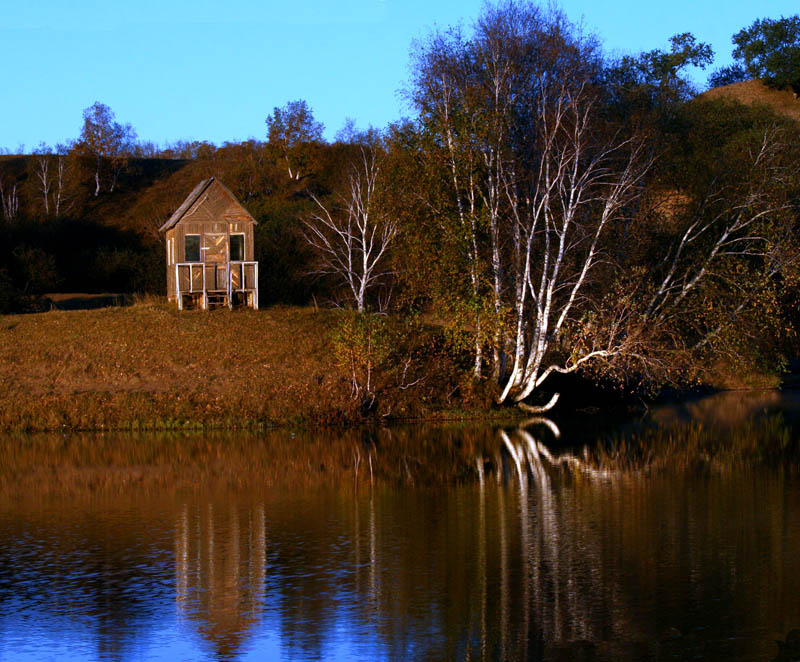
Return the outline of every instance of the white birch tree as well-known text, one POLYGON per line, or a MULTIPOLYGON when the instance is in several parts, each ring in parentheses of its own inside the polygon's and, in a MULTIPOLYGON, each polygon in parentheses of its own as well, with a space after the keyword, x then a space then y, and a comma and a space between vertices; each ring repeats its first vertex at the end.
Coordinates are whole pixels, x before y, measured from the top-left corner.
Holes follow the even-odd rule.
POLYGON ((51 166, 52 160, 52 151, 49 146, 42 142, 34 151, 34 161, 33 165, 34 173, 46 216, 50 216, 50 202, 51 190, 53 186, 53 174, 51 166))
POLYGON ((3 176, 0 174, 0 207, 1 205, 4 220, 8 222, 14 222, 17 218, 19 213, 20 203, 18 191, 18 182, 14 180, 10 181, 5 181, 3 176))
MULTIPOLYGON (((791 190, 789 180, 782 185, 777 156, 782 140, 769 129, 718 183, 713 178, 704 195, 690 183, 691 213, 670 217, 671 235, 648 245, 650 252, 639 264, 625 258, 626 247, 613 244, 641 214, 639 199, 653 160, 643 136, 630 129, 616 128, 602 106, 601 61, 595 46, 558 12, 517 1, 487 6, 468 39, 458 30, 436 33, 416 49, 411 99, 419 113, 419 133, 426 138, 422 158, 439 170, 451 207, 435 201, 441 241, 463 248, 461 289, 451 288, 454 297, 469 290, 473 299, 487 302, 494 313, 467 327, 475 336, 475 375, 479 375, 483 349, 491 351, 492 376, 498 383, 497 401, 516 403, 527 410, 546 411, 558 401, 555 393, 544 406, 532 407, 524 401, 546 387, 550 376, 601 366, 612 375, 623 369, 641 375, 672 370, 678 354, 691 362, 691 353, 719 340, 733 318, 771 291, 775 280, 796 269, 797 250, 791 239, 793 224, 778 220, 786 207, 776 189, 791 190), (712 300, 724 289, 725 304, 712 300), (759 283, 747 283, 752 273, 759 283)), ((660 236, 657 227, 639 229, 650 238, 660 236)))
MULTIPOLYGON (((708 175, 709 181, 670 219, 676 227, 674 239, 661 248, 659 261, 649 269, 641 287, 641 318, 638 324, 655 339, 648 342, 654 356, 682 343, 691 367, 705 357, 732 364, 751 358, 742 353, 742 347, 750 348, 751 354, 771 335, 771 329, 781 326, 779 291, 797 282, 800 265, 800 246, 796 237, 796 211, 792 204, 798 173, 797 165, 785 157, 787 136, 773 124, 753 134, 745 144, 741 144, 737 157, 708 175), (682 342, 669 342, 670 334, 682 342)), ((774 346, 771 353, 780 353, 774 346)))
POLYGON ((351 165, 347 193, 337 196, 333 204, 323 202, 318 196, 310 194, 318 209, 304 220, 306 240, 318 255, 320 263, 317 274, 331 276, 343 285, 354 308, 360 313, 366 311, 370 292, 390 275, 387 256, 397 231, 396 222, 378 205, 377 194, 380 171, 380 158, 377 147, 360 146, 360 161, 351 165))
POLYGON ((613 136, 606 142, 594 140, 592 117, 594 102, 584 84, 573 90, 542 80, 538 96, 537 167, 515 186, 509 181, 509 209, 514 223, 513 254, 519 261, 513 266, 519 282, 511 295, 512 321, 510 339, 511 368, 498 398, 500 403, 510 398, 520 404, 553 373, 571 373, 588 361, 611 356, 627 348, 622 328, 611 320, 597 318, 598 302, 592 300, 590 285, 602 260, 605 234, 609 226, 623 216, 626 207, 636 195, 646 167, 642 155, 643 145, 638 139, 613 136))
POLYGON ((33 179, 45 216, 53 216, 57 218, 69 210, 72 200, 70 189, 71 170, 69 153, 70 147, 59 143, 54 149, 42 142, 38 148, 34 150, 32 163, 33 179))
POLYGON ((411 97, 420 112, 422 130, 429 133, 446 161, 456 212, 456 226, 461 228, 474 297, 489 300, 494 313, 492 333, 476 325, 475 371, 478 375, 484 338, 490 338, 494 376, 502 385, 498 400, 524 401, 553 372, 572 372, 582 364, 615 351, 612 338, 586 345, 587 333, 579 330, 583 341, 564 353, 564 332, 592 307, 586 291, 601 258, 605 230, 625 212, 646 169, 640 140, 611 133, 598 120, 596 93, 592 80, 597 58, 592 41, 582 38, 559 12, 543 10, 533 5, 509 2, 487 8, 476 24, 472 38, 466 40, 458 30, 435 35, 416 52, 416 77, 411 97))
POLYGON ((53 203, 55 216, 58 217, 67 212, 71 206, 72 200, 69 190, 70 165, 69 158, 70 145, 57 144, 55 150, 55 184, 54 199, 53 203))
POLYGON ((295 180, 300 180, 305 174, 307 156, 304 152, 310 143, 323 143, 323 135, 324 125, 314 119, 313 112, 304 100, 289 101, 283 108, 275 107, 272 114, 265 120, 268 130, 267 135, 269 143, 278 147, 285 161, 289 177, 295 180))

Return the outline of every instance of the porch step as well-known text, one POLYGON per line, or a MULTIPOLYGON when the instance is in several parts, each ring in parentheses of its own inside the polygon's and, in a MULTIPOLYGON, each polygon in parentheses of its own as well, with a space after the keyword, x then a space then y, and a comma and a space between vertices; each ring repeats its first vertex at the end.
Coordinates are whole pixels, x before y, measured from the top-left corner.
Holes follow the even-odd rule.
POLYGON ((227 293, 208 293, 207 296, 208 307, 211 308, 220 307, 229 305, 227 293))

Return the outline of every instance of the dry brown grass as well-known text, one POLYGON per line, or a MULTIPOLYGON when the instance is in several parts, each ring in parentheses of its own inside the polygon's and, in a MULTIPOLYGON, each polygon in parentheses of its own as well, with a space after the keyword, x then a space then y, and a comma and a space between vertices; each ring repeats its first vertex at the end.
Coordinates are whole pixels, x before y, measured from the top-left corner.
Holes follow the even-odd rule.
POLYGON ((771 89, 759 80, 750 80, 708 90, 697 98, 704 100, 725 99, 734 100, 746 105, 764 105, 769 107, 775 112, 800 122, 800 101, 792 91, 771 89))
POLYGON ((131 306, 88 310, 55 310, 45 313, 0 317, 0 430, 129 430, 268 427, 278 425, 356 423, 372 417, 383 420, 506 416, 479 398, 457 394, 461 373, 441 341, 441 331, 431 327, 406 329, 396 320, 398 331, 392 338, 392 354, 373 376, 374 397, 365 411, 359 398, 353 396, 350 374, 335 362, 332 330, 341 322, 339 311, 279 306, 264 310, 179 311, 159 297, 139 298, 131 306))
POLYGON ((331 421, 346 417, 351 406, 346 377, 332 364, 328 330, 335 321, 334 312, 295 308, 180 313, 158 300, 143 300, 130 307, 80 311, 56 311, 40 314, 0 317, 0 429, 116 428, 214 426, 235 427, 244 425, 331 421))
POLYGON ((724 362, 720 361, 708 369, 703 375, 704 381, 707 385, 714 389, 725 391, 747 390, 754 389, 776 389, 781 387, 782 375, 760 371, 754 367, 749 369, 741 368, 737 369, 724 362))

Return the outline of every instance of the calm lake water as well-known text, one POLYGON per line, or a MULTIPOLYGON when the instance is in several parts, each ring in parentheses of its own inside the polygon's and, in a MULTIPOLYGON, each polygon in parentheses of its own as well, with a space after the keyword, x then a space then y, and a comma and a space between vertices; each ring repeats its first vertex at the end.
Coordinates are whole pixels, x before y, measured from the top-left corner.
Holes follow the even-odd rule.
POLYGON ((681 659, 770 660, 800 623, 800 409, 796 394, 729 394, 654 410, 639 421, 612 422, 593 416, 540 419, 510 426, 420 427, 330 432, 188 435, 57 435, 5 437, 0 472, 0 660, 485 660, 654 660, 681 659))

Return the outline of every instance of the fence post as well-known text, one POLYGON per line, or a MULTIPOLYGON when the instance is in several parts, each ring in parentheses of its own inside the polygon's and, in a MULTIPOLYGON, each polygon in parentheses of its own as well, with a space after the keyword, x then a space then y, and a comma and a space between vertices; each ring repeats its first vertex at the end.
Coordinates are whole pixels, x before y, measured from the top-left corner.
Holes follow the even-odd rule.
POLYGON ((183 309, 182 300, 182 295, 180 290, 179 275, 179 266, 176 262, 175 267, 175 285, 176 297, 178 305, 178 309, 181 310, 183 309))

